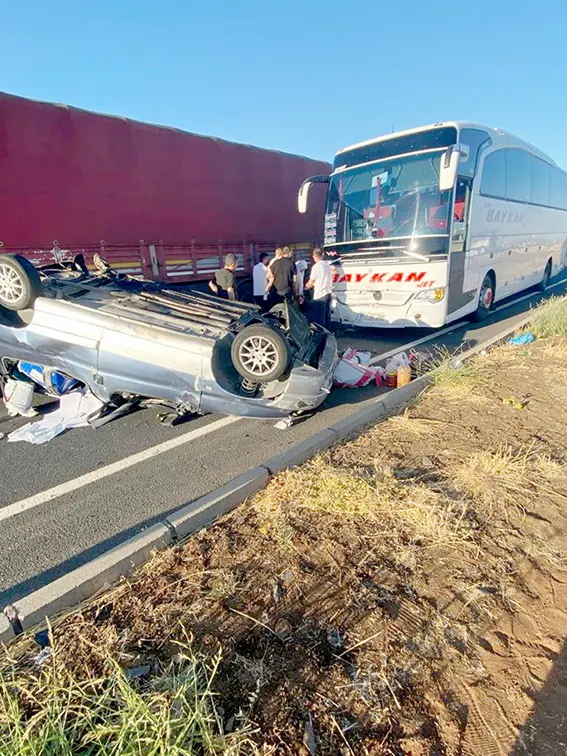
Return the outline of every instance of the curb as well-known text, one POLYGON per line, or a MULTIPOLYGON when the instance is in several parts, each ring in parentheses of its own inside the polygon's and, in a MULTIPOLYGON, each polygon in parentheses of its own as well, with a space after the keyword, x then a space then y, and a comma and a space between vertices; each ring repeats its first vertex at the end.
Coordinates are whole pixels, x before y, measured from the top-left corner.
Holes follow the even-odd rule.
POLYGON ((300 465, 318 453, 332 446, 339 438, 336 432, 331 428, 319 432, 292 447, 284 452, 273 457, 263 464, 270 474, 273 476, 291 467, 300 465))
POLYGON ((13 640, 15 636, 13 629, 10 623, 7 618, 4 614, 0 614, 0 645, 9 643, 9 641, 13 640))
POLYGON ((48 617, 74 606, 91 597, 108 583, 114 582, 145 561, 153 549, 171 545, 172 537, 168 528, 163 524, 156 524, 116 547, 36 591, 15 602, 13 606, 24 631, 42 622, 48 617))
MULTIPOLYGON (((232 480, 228 483, 179 509, 169 517, 75 570, 15 602, 13 607, 24 631, 44 622, 47 617, 72 608, 90 598, 107 584, 115 582, 144 562, 152 551, 171 545, 212 523, 219 517, 229 512, 265 486, 273 476, 284 470, 301 464, 338 441, 359 433, 369 426, 394 414, 421 394, 431 382, 431 374, 425 374, 400 389, 395 389, 326 429, 321 431, 232 480)), ((465 360, 504 340, 531 321, 530 316, 494 337, 463 352, 459 358, 465 360)), ((0 613, 0 644, 9 642, 17 636, 6 615, 0 613)))
POLYGON ((165 524, 170 526, 175 534, 175 540, 179 540, 204 527, 231 510, 265 486, 271 476, 267 468, 262 466, 254 468, 232 480, 227 484, 179 509, 171 516, 166 519, 165 524))
POLYGON ((415 379, 405 386, 394 390, 379 399, 333 425, 329 427, 336 435, 338 440, 345 439, 376 422, 384 419, 393 414, 400 408, 415 398, 426 389, 432 379, 428 374, 415 379))

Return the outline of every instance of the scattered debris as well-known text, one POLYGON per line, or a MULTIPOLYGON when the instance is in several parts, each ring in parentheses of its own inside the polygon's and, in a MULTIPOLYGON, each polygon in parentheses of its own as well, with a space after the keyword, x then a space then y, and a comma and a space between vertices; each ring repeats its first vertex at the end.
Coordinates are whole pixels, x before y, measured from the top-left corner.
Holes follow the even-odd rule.
POLYGON ((303 739, 303 743, 306 748, 311 756, 315 756, 317 751, 316 740, 312 718, 311 714, 309 713, 306 718, 305 722, 305 726, 303 739))
POLYGON ((334 385, 338 387, 343 387, 358 388, 363 387, 373 382, 378 386, 382 385, 384 373, 383 369, 379 367, 374 367, 370 365, 371 353, 355 350, 351 348, 347 348, 338 362, 334 374, 334 385))
POLYGON ((64 395, 60 398, 60 405, 58 409, 45 415, 42 419, 34 423, 30 423, 9 434, 8 438, 9 442, 25 441, 32 444, 42 444, 61 434, 68 429, 88 426, 90 419, 98 414, 103 407, 103 403, 91 393, 87 391, 77 390, 64 395))
POLYGON ((530 402, 529 397, 523 400, 519 400, 514 397, 509 397, 507 398, 503 398, 503 404, 511 406, 517 410, 521 410, 525 408, 530 402))
POLYGON ((33 658, 33 662, 34 666, 40 668, 46 664, 50 660, 52 656, 52 648, 49 646, 45 646, 47 647, 42 648, 40 652, 33 658))
POLYGON ((5 383, 3 391, 3 403, 8 413, 11 417, 15 417, 19 415, 25 417, 33 417, 37 415, 37 411, 32 408, 32 404, 34 391, 33 384, 31 383, 8 378, 5 383))
POLYGON ((47 647, 51 645, 50 637, 48 630, 43 630, 35 634, 34 640, 37 644, 42 650, 47 647))
POLYGON ((148 676, 151 670, 151 665, 144 665, 128 669, 125 671, 125 675, 126 679, 130 682, 148 676))
POLYGON ((334 628, 327 633, 327 640, 332 649, 337 652, 341 651, 344 647, 343 639, 339 630, 334 628))
POLYGON ((523 345, 531 343, 535 340, 535 335, 531 332, 524 332, 526 333, 519 334, 511 338, 508 343, 512 345, 523 345))

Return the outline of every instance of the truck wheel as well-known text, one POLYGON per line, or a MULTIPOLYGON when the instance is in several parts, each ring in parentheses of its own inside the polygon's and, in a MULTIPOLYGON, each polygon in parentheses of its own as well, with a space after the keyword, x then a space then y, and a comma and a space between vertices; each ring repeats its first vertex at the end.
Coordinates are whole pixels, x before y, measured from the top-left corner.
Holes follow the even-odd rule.
POLYGON ((32 264, 25 258, 19 255, 0 255, 0 305, 12 311, 20 311, 30 308, 37 297, 41 295, 42 289, 41 281, 38 273, 32 264))
POLYGON ((288 366, 289 360, 289 347, 284 337, 274 329, 265 325, 257 324, 244 328, 235 338, 231 347, 231 354, 234 366, 240 375, 244 378, 257 383, 266 383, 276 380, 284 374, 288 366))
POLYGON ((493 275, 489 273, 484 278, 479 294, 479 299, 477 309, 473 314, 472 319, 477 322, 483 321, 489 314, 494 301, 495 289, 495 285, 493 275))

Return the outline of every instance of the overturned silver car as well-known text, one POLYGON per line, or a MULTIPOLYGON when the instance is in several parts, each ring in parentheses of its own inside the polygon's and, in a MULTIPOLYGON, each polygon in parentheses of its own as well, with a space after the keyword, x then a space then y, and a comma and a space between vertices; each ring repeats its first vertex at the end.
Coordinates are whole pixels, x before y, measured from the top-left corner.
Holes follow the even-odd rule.
POLYGON ((315 325, 310 325, 299 310, 287 303, 264 315, 253 305, 219 299, 207 294, 170 290, 161 285, 116 274, 102 260, 97 260, 98 273, 90 274, 82 259, 39 269, 20 256, 0 255, 0 359, 4 375, 10 375, 20 362, 32 362, 80 381, 105 403, 133 398, 148 400, 168 408, 175 416, 214 412, 258 418, 277 419, 310 412, 319 406, 329 394, 337 352, 335 336, 315 325))

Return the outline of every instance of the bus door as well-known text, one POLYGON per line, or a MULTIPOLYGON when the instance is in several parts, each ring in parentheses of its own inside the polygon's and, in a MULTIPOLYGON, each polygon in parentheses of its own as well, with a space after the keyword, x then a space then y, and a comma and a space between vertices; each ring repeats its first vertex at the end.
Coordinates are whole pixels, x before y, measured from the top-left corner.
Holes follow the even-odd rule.
POLYGON ((451 236, 450 238, 448 262, 449 266, 448 281, 448 314, 455 312, 471 302, 476 294, 478 287, 478 270, 475 270, 476 260, 469 253, 467 248, 468 226, 472 193, 472 178, 458 177, 456 183, 452 222, 450 229, 451 236))

